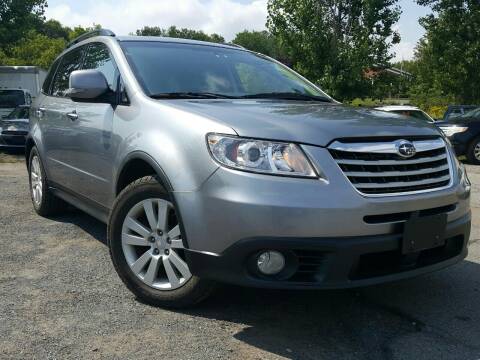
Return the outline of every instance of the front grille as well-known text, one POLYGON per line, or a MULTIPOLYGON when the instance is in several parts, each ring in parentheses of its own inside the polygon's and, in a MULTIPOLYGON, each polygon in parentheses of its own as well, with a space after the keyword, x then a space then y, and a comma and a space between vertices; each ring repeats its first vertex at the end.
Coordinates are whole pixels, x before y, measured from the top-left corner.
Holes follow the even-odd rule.
POLYGON ((441 138, 428 140, 412 141, 417 151, 414 156, 407 158, 401 156, 398 151, 399 144, 404 141, 403 139, 389 142, 347 143, 336 141, 329 146, 330 152, 336 162, 355 188, 361 193, 369 195, 396 194, 438 189, 446 186, 450 183, 451 175, 449 157, 445 143, 441 138))

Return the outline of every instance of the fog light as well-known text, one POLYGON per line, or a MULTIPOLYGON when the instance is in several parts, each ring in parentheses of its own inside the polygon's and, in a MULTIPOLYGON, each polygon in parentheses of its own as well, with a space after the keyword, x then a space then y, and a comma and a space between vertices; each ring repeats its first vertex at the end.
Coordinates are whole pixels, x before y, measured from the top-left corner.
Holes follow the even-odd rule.
POLYGON ((257 266, 260 272, 266 275, 273 275, 277 274, 283 270, 285 266, 285 258, 280 252, 271 250, 263 252, 258 256, 257 261, 257 266))

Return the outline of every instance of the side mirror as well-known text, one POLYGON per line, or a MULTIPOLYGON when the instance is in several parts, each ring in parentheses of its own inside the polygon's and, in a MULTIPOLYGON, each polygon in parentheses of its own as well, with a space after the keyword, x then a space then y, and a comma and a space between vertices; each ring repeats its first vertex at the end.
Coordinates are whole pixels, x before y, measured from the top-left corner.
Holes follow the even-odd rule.
POLYGON ((75 101, 78 100, 95 100, 106 93, 110 89, 104 74, 97 70, 76 70, 71 73, 69 79, 69 88, 66 95, 75 101))

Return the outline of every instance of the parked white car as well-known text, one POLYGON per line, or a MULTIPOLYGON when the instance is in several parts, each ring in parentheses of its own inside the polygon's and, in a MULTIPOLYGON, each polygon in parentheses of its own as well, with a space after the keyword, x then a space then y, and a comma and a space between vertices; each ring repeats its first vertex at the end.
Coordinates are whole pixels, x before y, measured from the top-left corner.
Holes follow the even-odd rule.
POLYGON ((374 108, 377 110, 385 111, 387 112, 391 112, 407 116, 409 116, 423 120, 424 120, 432 123, 436 121, 426 113, 419 108, 414 106, 400 105, 393 105, 389 106, 385 106, 374 108))

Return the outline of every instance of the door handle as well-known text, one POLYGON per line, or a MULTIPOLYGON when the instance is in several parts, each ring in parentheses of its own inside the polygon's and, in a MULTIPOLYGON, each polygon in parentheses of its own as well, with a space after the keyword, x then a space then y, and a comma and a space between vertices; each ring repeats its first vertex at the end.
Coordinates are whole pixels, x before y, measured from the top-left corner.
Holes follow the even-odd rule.
POLYGON ((46 110, 46 108, 41 107, 37 109, 36 112, 37 117, 40 119, 42 118, 46 110))
POLYGON ((78 119, 78 115, 75 110, 71 112, 66 114, 67 117, 72 121, 74 121, 78 119))

